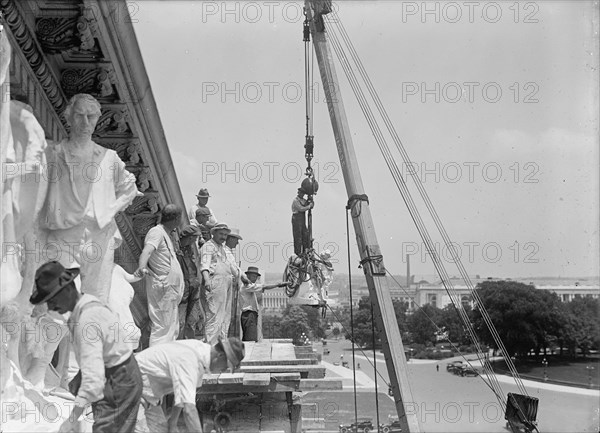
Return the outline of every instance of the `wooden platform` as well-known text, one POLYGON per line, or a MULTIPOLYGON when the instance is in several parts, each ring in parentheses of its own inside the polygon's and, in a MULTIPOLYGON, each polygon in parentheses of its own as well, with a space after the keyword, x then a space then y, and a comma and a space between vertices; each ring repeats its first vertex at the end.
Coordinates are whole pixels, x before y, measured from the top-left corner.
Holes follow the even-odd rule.
POLYGON ((278 431, 295 433, 301 431, 301 392, 319 390, 342 390, 342 381, 338 379, 325 378, 325 368, 320 363, 320 359, 310 347, 294 347, 290 340, 264 340, 257 343, 245 343, 245 356, 238 371, 204 376, 202 386, 197 391, 197 401, 199 410, 202 414, 205 427, 216 419, 227 419, 227 426, 223 429, 228 432, 255 431, 278 431))

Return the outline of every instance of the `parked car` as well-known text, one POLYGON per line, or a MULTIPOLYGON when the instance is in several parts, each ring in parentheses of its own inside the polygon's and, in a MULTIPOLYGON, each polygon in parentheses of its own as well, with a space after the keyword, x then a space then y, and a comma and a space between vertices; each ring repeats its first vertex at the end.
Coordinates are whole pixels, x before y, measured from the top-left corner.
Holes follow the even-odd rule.
POLYGON ((383 425, 380 425, 380 427, 379 431, 382 433, 398 433, 402 432, 401 426, 400 425, 400 421, 396 420, 388 424, 383 425))
POLYGON ((323 351, 324 356, 325 355, 329 355, 330 354, 330 350, 327 348, 326 347, 323 351))
POLYGON ((368 433, 373 431, 373 427, 372 420, 368 419, 363 419, 365 420, 360 420, 359 419, 357 423, 353 423, 349 425, 339 425, 339 433, 368 433))
POLYGON ((450 363, 449 362, 446 366, 446 370, 449 372, 451 372, 455 373, 455 371, 463 365, 463 362, 461 361, 454 361, 450 363))
POLYGON ((480 374, 474 368, 466 365, 464 365, 457 369, 457 374, 464 377, 465 376, 477 376, 480 374))

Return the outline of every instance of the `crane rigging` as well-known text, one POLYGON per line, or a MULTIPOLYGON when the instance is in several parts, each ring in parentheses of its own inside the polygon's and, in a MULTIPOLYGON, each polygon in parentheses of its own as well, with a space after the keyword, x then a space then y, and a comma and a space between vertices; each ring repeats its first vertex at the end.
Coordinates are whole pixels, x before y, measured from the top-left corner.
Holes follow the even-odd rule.
MULTIPOLYGON (((511 429, 516 432, 522 429, 529 432, 537 429, 536 419, 538 399, 529 396, 511 360, 507 358, 507 363, 521 394, 511 393, 505 398, 489 362, 484 355, 476 334, 453 286, 446 270, 435 249, 429 233, 361 87, 343 47, 346 45, 363 81, 398 150, 407 166, 412 167, 411 162, 339 18, 333 9, 330 0, 305 0, 305 21, 303 26, 305 47, 305 70, 308 78, 308 40, 311 35, 325 93, 339 157, 349 200, 346 208, 350 209, 360 254, 376 322, 382 342, 389 376, 400 423, 404 431, 419 432, 420 428, 416 415, 407 413, 403 401, 413 401, 406 370, 406 361, 401 337, 399 333, 387 284, 385 268, 370 213, 368 198, 364 190, 341 95, 334 92, 339 86, 330 48, 330 42, 371 129, 381 152, 419 233, 433 261, 434 265, 453 304, 476 348, 486 376, 485 382, 505 409, 505 416, 511 429), (330 14, 335 17, 330 20, 325 18, 330 14)), ((506 356, 507 352, 500 338, 451 243, 450 239, 418 176, 412 176, 420 195, 433 219, 435 224, 468 286, 497 345, 506 356)), ((312 134, 312 107, 310 103, 307 77, 307 127, 305 148, 308 165, 306 182, 310 191, 316 194, 316 188, 310 190, 310 185, 314 180, 310 163, 314 146, 314 138, 312 134)), ((310 256, 306 256, 296 263, 291 258, 286 269, 286 276, 295 267, 300 272, 309 269, 311 263, 310 256)), ((309 229, 312 244, 312 215, 309 209, 309 229)))

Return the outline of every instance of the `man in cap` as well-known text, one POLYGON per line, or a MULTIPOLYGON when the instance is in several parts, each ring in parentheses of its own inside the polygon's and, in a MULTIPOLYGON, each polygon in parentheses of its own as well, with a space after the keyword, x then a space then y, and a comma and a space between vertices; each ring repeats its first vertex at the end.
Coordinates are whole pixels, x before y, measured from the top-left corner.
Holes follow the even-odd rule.
POLYGON ((209 228, 217 224, 217 219, 211 209, 207 207, 207 203, 210 196, 209 191, 205 188, 201 188, 196 196, 198 201, 189 210, 188 216, 191 224, 193 225, 197 225, 196 218, 196 211, 200 208, 204 208, 208 210, 209 218, 208 222, 209 228))
POLYGON ((234 326, 234 330, 237 329, 238 318, 236 313, 238 310, 238 294, 240 285, 240 279, 243 279, 243 283, 249 282, 243 274, 237 259, 236 249, 239 243, 239 241, 243 239, 240 234, 238 228, 231 228, 231 231, 228 235, 225 242, 225 250, 232 269, 233 281, 232 285, 231 306, 226 318, 229 317, 230 325, 228 329, 234 326))
POLYGON ((133 432, 142 391, 142 378, 131 346, 118 337, 125 331, 120 325, 118 316, 108 307, 92 295, 79 293, 73 281, 79 274, 79 269, 65 269, 59 262, 48 262, 37 269, 35 277, 35 289, 29 300, 34 305, 46 303, 49 310, 62 314, 71 313, 68 322, 75 354, 80 370, 80 383, 73 383, 73 392, 76 396, 73 411, 70 417, 60 427, 60 432, 79 431, 77 421, 87 404, 91 403, 94 417, 93 432, 133 432))
POLYGON ((258 320, 260 308, 256 294, 268 290, 278 288, 285 287, 289 284, 285 282, 272 285, 266 285, 258 284, 257 281, 261 275, 257 267, 249 266, 245 273, 249 281, 242 286, 239 293, 240 294, 241 316, 241 322, 243 341, 258 341, 258 320))
POLYGON ((201 247, 200 254, 200 269, 203 279, 203 286, 205 298, 205 341, 211 344, 216 343, 218 337, 227 338, 231 313, 231 291, 234 277, 231 264, 225 249, 224 243, 231 231, 226 223, 217 223, 211 230, 212 238, 201 247))
POLYGON ((197 266, 198 260, 198 251, 196 247, 196 241, 201 235, 201 231, 199 227, 190 224, 183 228, 179 236, 179 243, 180 249, 176 254, 183 272, 185 284, 184 291, 179 307, 179 319, 180 327, 179 338, 195 338, 195 333, 196 325, 203 315, 199 304, 200 294, 201 275, 197 266))
POLYGON ((229 366, 232 370, 238 367, 245 355, 244 344, 237 338, 222 339, 218 339, 216 344, 212 345, 196 340, 181 340, 148 348, 137 355, 137 359, 142 375, 143 385, 142 402, 146 412, 149 431, 154 432, 165 431, 164 426, 167 422, 166 415, 158 404, 165 395, 174 393, 174 406, 168 419, 168 431, 177 431, 175 427, 182 411, 188 432, 203 432, 196 407, 196 389, 202 386, 202 380, 205 373, 214 374, 226 371, 229 366))
POLYGON ((211 240, 211 236, 210 229, 215 225, 210 225, 209 222, 211 216, 209 208, 205 207, 201 207, 196 210, 195 218, 196 224, 192 224, 200 228, 202 236, 199 239, 198 244, 200 248, 206 241, 211 240))
POLYGON ((143 249, 139 259, 139 265, 136 276, 151 275, 152 286, 147 290, 148 306, 148 312, 152 325, 149 344, 154 345, 175 340, 179 332, 178 307, 184 292, 184 276, 176 254, 170 234, 180 225, 182 211, 176 204, 167 204, 161 211, 161 222, 149 230, 146 235, 143 249))
POLYGON ((308 230, 306 223, 306 217, 305 212, 313 208, 315 203, 304 198, 306 194, 302 188, 298 188, 298 192, 292 203, 292 227, 293 231, 294 253, 299 256, 308 249, 310 242, 308 230))

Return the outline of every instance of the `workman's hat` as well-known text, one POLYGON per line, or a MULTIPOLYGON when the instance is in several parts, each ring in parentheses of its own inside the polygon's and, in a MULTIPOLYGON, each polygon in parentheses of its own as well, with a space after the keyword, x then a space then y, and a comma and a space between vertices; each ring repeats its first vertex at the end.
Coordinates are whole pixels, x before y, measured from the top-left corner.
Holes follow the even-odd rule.
POLYGON ((239 229, 235 228, 230 228, 231 232, 227 235, 233 237, 234 237, 240 240, 244 240, 243 239, 239 233, 239 229))
POLYGON ((196 196, 197 197, 202 198, 206 198, 210 197, 208 190, 205 188, 201 188, 196 196))
POLYGON ((198 226, 190 225, 192 224, 185 226, 181 232, 180 237, 181 238, 193 236, 201 236, 202 234, 201 230, 198 226))
POLYGON ((195 215, 196 217, 201 216, 210 216, 211 214, 211 212, 209 208, 205 206, 201 206, 196 210, 195 215))
POLYGON ((245 274, 249 274, 251 273, 255 274, 259 276, 261 276, 261 275, 258 268, 253 266, 249 266, 245 274))
POLYGON ((78 276, 80 272, 79 268, 65 269, 58 261, 52 261, 43 265, 36 271, 35 278, 35 289, 29 300, 31 304, 36 305, 47 301, 53 297, 62 289, 74 280, 78 276))
POLYGON ((227 360, 233 370, 239 367, 245 355, 245 350, 244 343, 238 338, 234 337, 230 337, 227 339, 220 339, 219 337, 219 342, 222 344, 227 360))
POLYGON ((298 188, 297 191, 299 193, 306 194, 306 193, 303 188, 298 188))
POLYGON ((231 231, 227 224, 225 223, 218 223, 213 227, 211 229, 211 233, 215 233, 213 232, 220 230, 226 230, 228 235, 231 231))

